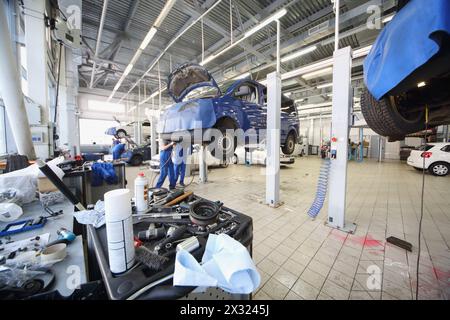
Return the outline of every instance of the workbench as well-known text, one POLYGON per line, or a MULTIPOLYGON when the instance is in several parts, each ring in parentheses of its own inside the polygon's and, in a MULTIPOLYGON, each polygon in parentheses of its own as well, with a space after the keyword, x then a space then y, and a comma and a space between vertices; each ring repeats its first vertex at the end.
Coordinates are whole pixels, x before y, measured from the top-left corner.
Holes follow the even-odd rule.
MULTIPOLYGON (((85 260, 82 237, 77 235, 76 239, 67 246, 67 257, 62 261, 53 265, 51 269, 55 275, 55 280, 49 289, 49 291, 57 290, 63 296, 68 296, 72 294, 74 289, 68 287, 73 283, 74 275, 79 272, 79 284, 87 283, 87 277, 85 260)), ((65 228, 69 230, 73 229, 73 219, 74 206, 68 201, 66 201, 49 207, 54 211, 58 211, 62 209, 64 213, 57 217, 48 219, 47 223, 41 228, 20 233, 11 236, 11 240, 17 241, 45 234, 50 233, 49 243, 58 238, 57 229, 65 228)), ((22 220, 36 218, 40 216, 47 216, 47 214, 39 201, 35 201, 31 203, 22 206, 24 214, 17 220, 22 220)), ((8 223, 0 222, 0 229, 4 229, 8 223)), ((2 241, 6 240, 3 236, 2 241)))

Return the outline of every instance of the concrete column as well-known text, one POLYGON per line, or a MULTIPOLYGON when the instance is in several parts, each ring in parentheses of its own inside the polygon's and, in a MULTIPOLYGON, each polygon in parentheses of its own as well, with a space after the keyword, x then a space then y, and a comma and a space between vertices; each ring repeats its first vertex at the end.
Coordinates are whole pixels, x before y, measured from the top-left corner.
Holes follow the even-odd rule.
POLYGON ((49 129, 49 122, 53 121, 49 111, 50 104, 48 90, 49 92, 49 84, 47 62, 47 51, 48 45, 46 39, 46 28, 44 22, 45 4, 45 0, 24 0, 25 10, 24 23, 25 21, 25 42, 27 53, 27 65, 28 95, 33 101, 41 106, 41 115, 42 119, 40 127, 32 128, 33 132, 43 132, 44 136, 44 142, 35 145, 37 157, 44 159, 50 156, 51 150, 53 149, 52 142, 52 133, 49 129))
POLYGON ((58 144, 59 148, 67 148, 70 152, 72 156, 74 156, 80 153, 80 149, 78 120, 78 101, 77 97, 78 93, 78 76, 77 67, 80 57, 75 56, 70 48, 63 48, 62 53, 60 85, 58 108, 58 133, 59 137, 58 144))
POLYGON ((7 21, 7 16, 5 10, 5 6, 2 2, 0 5, 0 67, 1 72, 0 79, 0 94, 5 105, 6 112, 17 148, 19 154, 25 155, 30 159, 35 159, 36 155, 32 142, 30 129, 21 88, 19 73, 16 67, 17 63, 14 57, 7 21))

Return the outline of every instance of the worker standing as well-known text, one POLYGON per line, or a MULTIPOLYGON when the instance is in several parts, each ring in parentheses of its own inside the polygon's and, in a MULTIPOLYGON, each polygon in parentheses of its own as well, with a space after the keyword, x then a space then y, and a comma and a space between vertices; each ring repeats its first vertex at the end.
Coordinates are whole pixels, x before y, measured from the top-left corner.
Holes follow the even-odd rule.
POLYGON ((174 142, 170 142, 167 140, 161 140, 160 147, 160 175, 156 185, 157 188, 161 188, 164 182, 166 177, 169 176, 169 189, 174 189, 176 184, 175 174, 174 173, 174 169, 171 157, 172 151, 175 144, 174 142))
POLYGON ((187 153, 185 157, 184 154, 184 149, 185 149, 181 143, 177 143, 175 147, 172 159, 174 166, 175 182, 177 182, 179 177, 179 182, 180 186, 185 187, 184 180, 186 168, 186 163, 187 153))

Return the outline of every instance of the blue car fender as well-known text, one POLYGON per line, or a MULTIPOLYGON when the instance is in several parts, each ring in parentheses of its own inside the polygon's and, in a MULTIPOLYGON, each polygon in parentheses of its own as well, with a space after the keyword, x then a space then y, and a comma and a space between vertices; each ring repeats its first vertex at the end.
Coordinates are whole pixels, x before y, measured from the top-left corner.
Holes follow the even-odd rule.
POLYGON ((171 133, 175 132, 213 127, 217 120, 212 103, 212 99, 198 99, 189 101, 176 103, 165 111, 161 116, 158 125, 158 133, 171 133))

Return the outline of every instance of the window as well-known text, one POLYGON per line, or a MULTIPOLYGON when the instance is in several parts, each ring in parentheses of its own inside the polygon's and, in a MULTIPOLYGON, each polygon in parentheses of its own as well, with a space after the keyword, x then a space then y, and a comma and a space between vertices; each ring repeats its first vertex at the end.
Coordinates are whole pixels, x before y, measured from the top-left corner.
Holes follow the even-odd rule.
POLYGON ((117 114, 118 113, 125 113, 125 106, 124 104, 112 103, 103 101, 95 100, 89 100, 88 103, 88 107, 89 111, 100 112, 117 114))
POLYGON ((419 147, 418 150, 421 151, 427 151, 434 147, 433 145, 423 145, 419 147))
POLYGON ((234 93, 234 97, 246 102, 258 104, 259 103, 257 87, 253 85, 248 83, 244 83, 236 89, 234 93))
POLYGON ((441 151, 448 152, 450 153, 450 145, 448 145, 444 146, 441 150, 441 151))
POLYGON ((112 137, 104 133, 108 128, 120 126, 116 121, 103 120, 85 119, 79 119, 80 144, 103 144, 110 145, 112 142, 112 137))

